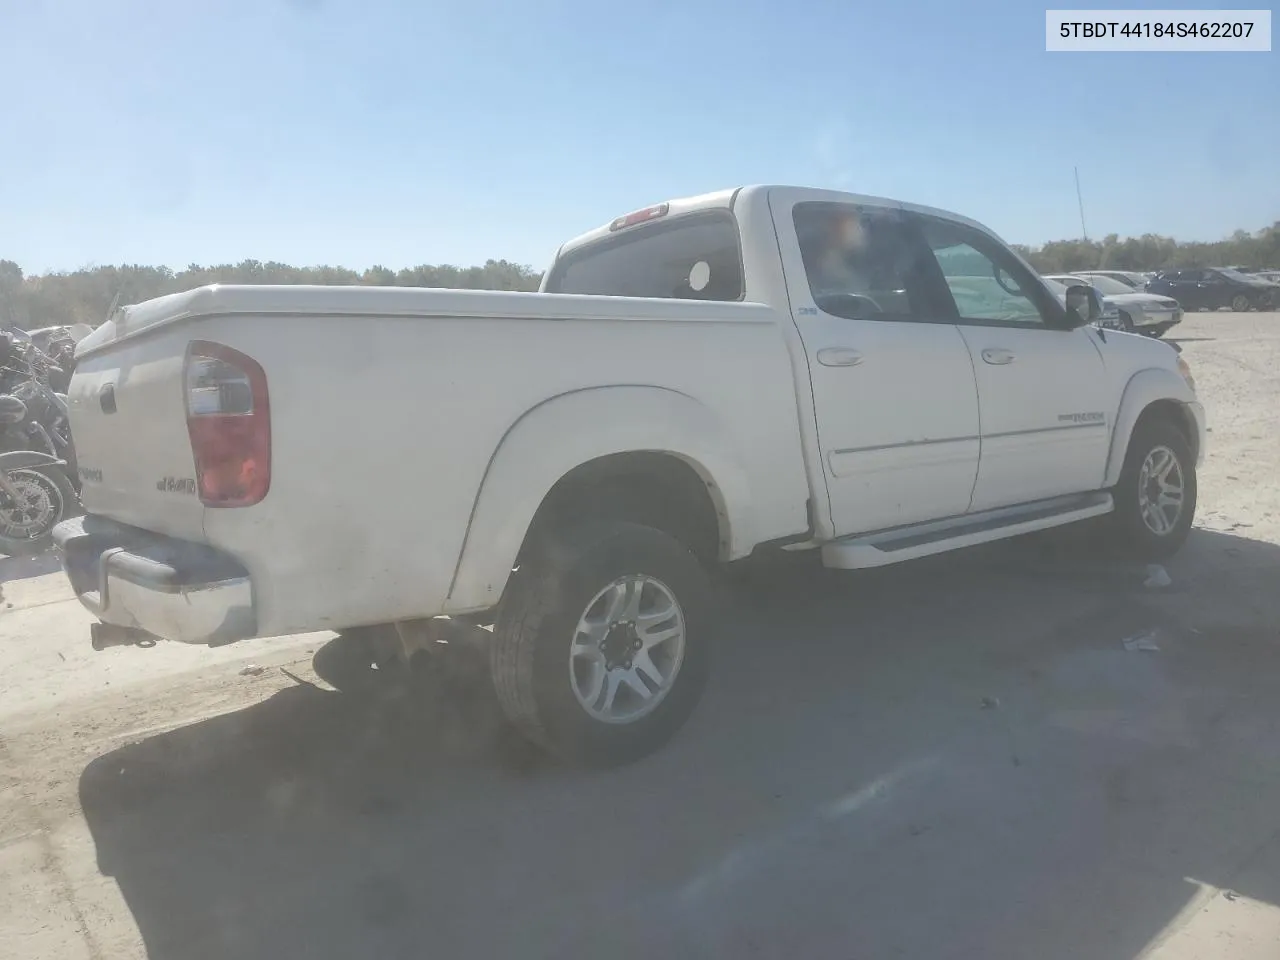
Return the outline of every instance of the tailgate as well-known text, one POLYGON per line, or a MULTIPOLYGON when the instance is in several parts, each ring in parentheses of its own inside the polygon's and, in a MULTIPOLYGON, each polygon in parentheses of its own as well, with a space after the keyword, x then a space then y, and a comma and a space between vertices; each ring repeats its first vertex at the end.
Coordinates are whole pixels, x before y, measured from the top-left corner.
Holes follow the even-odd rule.
POLYGON ((104 330, 97 331, 89 351, 78 359, 68 394, 71 428, 82 485, 82 500, 85 511, 136 526, 190 540, 203 540, 204 507, 197 494, 194 459, 187 429, 183 372, 189 322, 178 321, 140 335, 115 340, 104 330))

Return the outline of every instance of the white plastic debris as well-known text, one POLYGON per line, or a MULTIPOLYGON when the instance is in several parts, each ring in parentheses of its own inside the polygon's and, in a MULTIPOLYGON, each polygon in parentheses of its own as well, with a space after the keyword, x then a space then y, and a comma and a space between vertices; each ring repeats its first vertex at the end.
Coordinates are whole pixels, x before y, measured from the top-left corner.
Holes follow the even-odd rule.
POLYGON ((265 667, 255 664, 248 664, 239 671, 240 676, 256 676, 260 675, 265 671, 265 667))
POLYGON ((1123 642, 1125 649, 1131 652, 1145 651, 1150 652, 1159 652, 1159 647, 1156 641, 1157 631, 1154 629, 1146 630, 1125 638, 1123 642))
POLYGON ((1147 578, 1144 583, 1144 587, 1152 589, 1159 589, 1168 587, 1172 584, 1172 580, 1166 569, 1162 566, 1158 564, 1152 564, 1147 567, 1147 578))

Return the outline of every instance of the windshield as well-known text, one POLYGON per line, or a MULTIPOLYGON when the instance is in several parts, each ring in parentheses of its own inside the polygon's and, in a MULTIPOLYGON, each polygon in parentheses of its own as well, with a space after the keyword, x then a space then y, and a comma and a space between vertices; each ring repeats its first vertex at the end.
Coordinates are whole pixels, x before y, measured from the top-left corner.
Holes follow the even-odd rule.
POLYGON ((1233 269, 1226 268, 1222 268, 1215 271, 1223 276, 1238 282, 1251 283, 1259 282, 1255 276, 1249 275, 1233 269))
POLYGON ((1128 295, 1136 292, 1133 287, 1109 276, 1091 274, 1082 278, 1089 282, 1107 295, 1128 295))

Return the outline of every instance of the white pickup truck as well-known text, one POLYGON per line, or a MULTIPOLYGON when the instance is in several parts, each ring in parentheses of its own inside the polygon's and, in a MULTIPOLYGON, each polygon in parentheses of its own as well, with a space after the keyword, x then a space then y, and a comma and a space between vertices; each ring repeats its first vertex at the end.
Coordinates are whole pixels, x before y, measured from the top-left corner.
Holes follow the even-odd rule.
POLYGON ((1179 548, 1191 527, 1206 427, 1189 371, 1169 344, 1097 328, 1098 294, 1080 285, 1060 301, 1013 251, 979 223, 938 210, 883 199, 794 187, 746 187, 645 207, 563 245, 537 293, 350 287, 210 286, 124 308, 80 344, 69 404, 87 515, 59 526, 55 538, 73 588, 107 632, 214 645, 259 636, 392 625, 405 641, 429 618, 452 616, 492 625, 491 668, 503 709, 528 735, 567 758, 590 763, 623 762, 655 749, 688 718, 703 687, 715 621, 707 569, 769 548, 816 549, 829 568, 874 567, 1099 516, 1134 553, 1155 559, 1179 548))

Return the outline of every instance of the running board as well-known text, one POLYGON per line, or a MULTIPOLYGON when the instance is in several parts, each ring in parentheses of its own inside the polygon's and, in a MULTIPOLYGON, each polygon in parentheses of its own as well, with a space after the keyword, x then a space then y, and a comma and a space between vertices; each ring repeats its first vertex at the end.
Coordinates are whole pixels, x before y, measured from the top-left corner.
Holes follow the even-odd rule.
POLYGON ((1111 494, 1105 491, 1057 498, 971 515, 831 541, 822 547, 823 566, 836 569, 858 569, 887 565, 1063 525, 1109 513, 1115 508, 1111 494))

